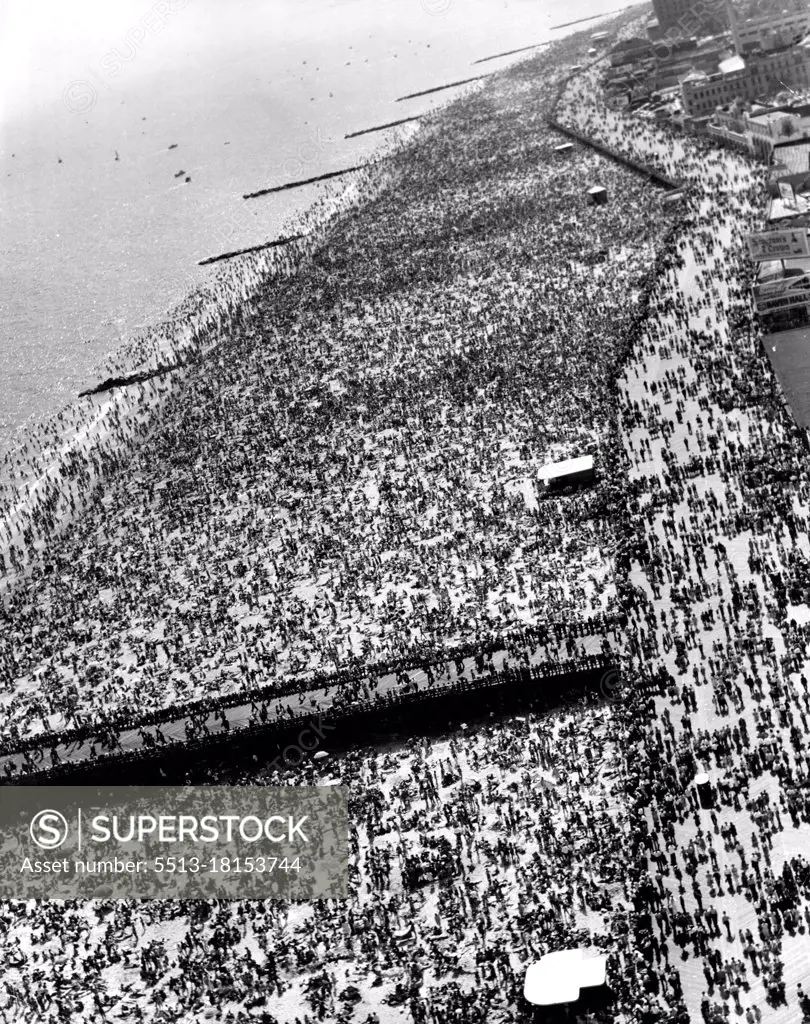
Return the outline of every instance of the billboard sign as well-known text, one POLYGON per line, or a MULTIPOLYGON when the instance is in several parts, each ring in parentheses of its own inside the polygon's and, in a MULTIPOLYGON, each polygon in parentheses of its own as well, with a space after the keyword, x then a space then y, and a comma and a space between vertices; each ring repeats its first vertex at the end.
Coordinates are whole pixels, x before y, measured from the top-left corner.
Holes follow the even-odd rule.
POLYGON ((786 294, 790 288, 791 280, 787 279, 782 279, 759 285, 755 289, 757 297, 764 299, 769 299, 786 294))
POLYGON ((754 287, 754 295, 757 312, 773 312, 798 306, 810 304, 810 275, 804 274, 792 276, 761 284, 754 287))
POLYGON ((810 256, 807 228, 799 228, 748 234, 747 238, 748 246, 751 258, 757 262, 805 257, 810 256))

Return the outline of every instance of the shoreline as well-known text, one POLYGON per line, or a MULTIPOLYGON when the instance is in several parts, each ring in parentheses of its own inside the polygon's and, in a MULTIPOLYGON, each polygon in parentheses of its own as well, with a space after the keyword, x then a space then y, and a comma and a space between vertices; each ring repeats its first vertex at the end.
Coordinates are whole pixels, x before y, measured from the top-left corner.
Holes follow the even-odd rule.
MULTIPOLYGON (((437 612, 446 630, 471 630, 478 593, 498 596, 478 619, 540 616, 560 606, 559 650, 570 656, 578 638, 564 633, 565 616, 613 587, 617 660, 588 635, 586 649, 605 701, 589 692, 567 709, 483 698, 464 704, 470 664, 443 666, 458 691, 447 723, 448 694, 412 714, 401 734, 354 728, 304 744, 305 731, 277 757, 258 740, 242 760, 203 755, 193 783, 346 786, 352 820, 349 900, 290 907, 235 902, 206 917, 165 900, 140 909, 99 891, 108 920, 91 941, 110 979, 107 1008, 117 1020, 135 1003, 152 1019, 203 1012, 200 986, 185 980, 214 945, 230 976, 203 971, 213 1015, 267 1013, 288 1024, 308 1006, 316 1017, 429 1023, 515 1019, 527 968, 549 951, 581 948, 606 956, 611 1021, 794 1020, 805 1011, 806 922, 810 922, 808 716, 810 712, 810 490, 806 433, 791 419, 752 315, 745 236, 762 217, 765 171, 759 162, 606 108, 596 66, 563 80, 560 118, 624 157, 621 168, 589 149, 558 163, 542 106, 558 82, 540 60, 513 75, 510 95, 496 88, 451 108, 432 147, 416 142, 405 202, 381 195, 373 224, 359 212, 311 263, 310 292, 280 295, 278 315, 259 303, 263 335, 233 340, 219 380, 191 379, 163 434, 140 462, 168 492, 156 498, 149 486, 111 491, 111 526, 98 517, 83 549, 109 557, 82 597, 100 623, 85 622, 77 651, 101 690, 106 666, 124 663, 103 632, 136 617, 145 638, 134 645, 138 706, 147 704, 150 659, 161 645, 171 666, 209 664, 250 682, 249 650, 269 677, 273 620, 285 627, 276 647, 302 657, 328 642, 367 660, 350 631, 360 623, 376 649, 428 632, 437 612), (596 487, 520 505, 538 461, 579 450, 588 431, 600 471, 596 487), (629 162, 688 182, 676 221, 629 162), (124 986, 119 945, 134 965, 147 929, 162 951, 153 975, 124 986), (108 567, 153 510, 156 541, 130 563, 108 567), (467 604, 450 600, 447 565, 460 551, 467 604), (395 624, 397 635, 374 634, 368 592, 386 596, 379 617, 395 624), (544 603, 532 588, 545 574, 569 589, 544 603), (611 202, 595 210, 582 196, 592 182, 607 188, 611 202), (128 605, 92 602, 126 581, 128 605), (513 115, 510 130, 483 140, 482 124, 502 126, 513 115), (459 170, 467 144, 479 167, 459 170), (171 607, 178 590, 203 600, 171 607), (439 593, 434 606, 420 608, 418 595, 439 593), (437 531, 443 498, 450 526, 437 531), (367 235, 380 249, 351 247, 367 235), (594 544, 609 572, 598 576, 594 544), (505 99, 532 111, 522 120, 505 99)), ((500 649, 469 657, 486 682, 513 671, 534 697, 534 679, 500 649)), ((418 667, 387 678, 394 697, 417 706, 436 680, 418 667)), ((67 643, 64 620, 39 614, 34 601, 64 594, 41 580, 19 613, 67 643)), ((79 906, 51 919, 52 933, 67 942, 89 909, 79 906)), ((356 672, 356 697, 372 696, 376 685, 356 672)), ((28 944, 27 906, 10 929, 28 944)), ((46 669, 69 667, 56 651, 46 669)), ((82 570, 62 565, 71 583, 82 570)))
MULTIPOLYGON (((91 389, 94 377, 112 377, 136 372, 142 368, 127 355, 133 346, 144 345, 153 356, 153 345, 143 337, 156 333, 172 332, 176 311, 182 310, 197 292, 206 293, 217 286, 216 280, 208 279, 197 284, 188 292, 161 311, 155 310, 148 312, 142 326, 135 326, 107 352, 99 355, 98 360, 76 384, 75 391, 91 389)), ((5 489, 9 482, 8 469, 14 467, 15 460, 29 456, 32 439, 39 450, 38 435, 52 435, 54 427, 60 427, 60 420, 66 419, 75 401, 75 396, 69 395, 63 402, 41 412, 29 414, 20 422, 10 427, 8 436, 0 446, 0 506, 5 505, 5 489)), ((309 214, 322 200, 314 196, 306 208, 291 215, 290 223, 305 221, 309 214)), ((384 142, 370 154, 373 161, 384 158, 391 145, 399 145, 398 139, 393 138, 384 142)), ((414 116, 428 119, 441 110, 446 102, 414 116)), ((347 137, 366 134, 379 128, 351 131, 347 128, 347 137)), ((531 46, 546 46, 564 41, 560 39, 548 39, 531 46)), ((519 52, 519 48, 485 58, 489 60, 519 52)), ((613 12, 593 14, 594 19, 608 19, 613 12)), ((44 446, 51 447, 64 439, 60 436, 57 440, 49 439, 44 446)), ((401 122, 378 126, 387 129, 401 122)), ((496 74, 500 74, 505 68, 499 68, 496 74)), ((114 309, 109 316, 116 317, 114 309)))
POLYGON ((160 421, 174 388, 181 386, 182 370, 197 367, 213 356, 234 327, 255 314, 256 300, 264 289, 294 277, 343 216, 370 200, 388 184, 381 168, 386 156, 404 141, 396 137, 381 144, 379 154, 366 164, 365 192, 359 191, 356 180, 336 190, 329 186, 289 226, 294 239, 277 254, 272 246, 260 247, 267 251, 240 253, 239 263, 216 269, 213 276, 164 313, 145 333, 128 339, 98 363, 98 375, 107 372, 110 377, 148 375, 149 379, 111 388, 93 387, 73 397, 66 406, 18 430, 22 435, 0 460, 0 601, 90 500, 109 472, 125 462, 132 451, 160 421), (10 481, 8 475, 28 448, 43 451, 42 436, 57 433, 56 452, 49 444, 42 468, 36 455, 27 456, 39 472, 20 481, 10 481), (172 337, 157 339, 182 317, 189 306, 198 319, 172 337), (56 518, 55 525, 31 532, 42 505, 56 518), (97 409, 90 425, 80 422, 85 419, 88 407, 97 409), (159 379, 165 374, 177 373, 175 381, 159 379), (73 486, 77 475, 85 477, 81 487, 73 486), (68 429, 63 426, 64 419, 72 421, 68 429), (106 451, 111 441, 115 450, 106 451))
MULTIPOLYGON (((89 429, 79 422, 84 412, 79 400, 94 397, 102 386, 90 384, 65 405, 18 427, 0 459, 0 600, 27 571, 30 564, 92 498, 95 488, 108 472, 94 465, 120 466, 164 414, 173 386, 168 379, 165 388, 144 380, 145 388, 127 395, 119 386, 94 417, 95 425, 89 429), (42 519, 56 514, 57 526, 42 530, 42 519), (19 461, 35 464, 27 475, 18 468, 19 461), (76 486, 76 477, 86 474, 91 482, 76 486)), ((285 223, 282 234, 292 236, 295 242, 276 255, 270 242, 269 263, 253 258, 250 246, 238 269, 203 282, 137 333, 99 359, 93 374, 110 380, 179 371, 174 386, 180 386, 184 362, 192 365, 209 357, 242 315, 249 316, 258 293, 270 283, 288 281, 318 248, 343 215, 371 201, 388 183, 374 179, 383 164, 391 168, 391 158, 448 106, 460 99, 458 95, 420 114, 379 127, 398 129, 373 151, 366 166, 370 172, 335 192, 330 187, 285 223), (175 326, 191 314, 191 326, 175 326), (311 239, 297 236, 308 228, 311 239), (199 339, 214 334, 207 346, 199 339)), ((496 71, 468 80, 474 86, 533 58, 528 53, 496 71)), ((629 16, 632 7, 590 16, 587 21, 629 16)), ((529 49, 565 45, 574 33, 532 45, 529 49)), ((379 130, 372 128, 350 133, 349 137, 379 130)), ((451 86, 435 86, 425 91, 438 91, 451 86)), ((521 53, 522 48, 499 56, 521 53)), ((327 172, 327 178, 343 172, 327 172)))

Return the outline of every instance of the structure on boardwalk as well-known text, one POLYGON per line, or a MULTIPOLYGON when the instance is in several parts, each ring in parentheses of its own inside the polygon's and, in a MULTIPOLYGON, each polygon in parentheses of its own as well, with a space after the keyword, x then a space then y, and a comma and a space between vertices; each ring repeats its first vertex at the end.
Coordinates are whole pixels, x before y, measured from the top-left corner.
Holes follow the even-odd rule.
POLYGON ((524 983, 524 997, 529 1004, 538 1007, 560 1006, 573 1003, 580 999, 582 988, 606 991, 606 968, 607 958, 603 955, 587 957, 583 949, 578 948, 548 953, 527 968, 524 983))
POLYGON ((594 461, 592 456, 588 455, 565 460, 544 466, 539 472, 538 477, 543 486, 547 489, 555 487, 575 485, 592 482, 594 478, 594 461))
POLYGON ((778 260, 759 263, 753 290, 755 308, 766 331, 775 331, 788 329, 810 323, 810 258, 778 260))

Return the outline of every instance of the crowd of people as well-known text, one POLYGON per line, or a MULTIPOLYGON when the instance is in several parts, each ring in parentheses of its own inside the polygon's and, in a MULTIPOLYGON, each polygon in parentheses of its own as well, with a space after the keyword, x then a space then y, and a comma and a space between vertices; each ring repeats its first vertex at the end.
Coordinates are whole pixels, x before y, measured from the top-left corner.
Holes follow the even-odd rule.
POLYGON ((191 369, 165 393, 160 424, 127 457, 90 504, 12 587, 0 608, 0 725, 18 739, 73 726, 76 717, 127 716, 296 681, 302 689, 313 674, 427 657, 542 621, 568 623, 615 612, 615 587, 602 539, 618 490, 610 460, 616 377, 667 220, 653 186, 586 150, 560 161, 542 116, 566 70, 561 64, 551 78, 513 76, 447 110, 441 129, 424 131, 392 161, 391 186, 338 223, 298 271, 255 299, 255 311, 218 347, 216 359, 191 369), (600 485, 572 495, 547 494, 537 479, 543 464, 586 453, 599 454, 600 485), (589 206, 587 188, 598 179, 613 197, 606 207, 589 206), (524 88, 535 89, 538 103, 524 103, 524 88))
POLYGON ((253 900, 197 903, 179 900, 134 903, 106 900, 54 906, 21 901, 8 905, 3 946, 9 953, 0 984, 0 1020, 71 1020, 79 1003, 102 1020, 182 1021, 192 1019, 280 1021, 402 1021, 430 1022, 512 1020, 503 1011, 520 1004, 523 969, 545 951, 583 940, 609 955, 616 998, 626 998, 623 963, 631 959, 631 933, 617 925, 616 897, 630 898, 623 879, 629 836, 622 794, 627 769, 611 706, 592 696, 558 712, 485 717, 377 749, 365 747, 293 767, 236 773, 227 764, 198 781, 220 784, 300 785, 341 783, 350 793, 350 900, 293 905, 253 900))
POLYGON ((803 742, 809 708, 806 551, 810 521, 807 437, 794 423, 775 382, 760 334, 751 321, 745 234, 760 228, 767 195, 765 169, 694 138, 680 138, 612 112, 596 102, 593 80, 583 75, 566 93, 561 113, 584 131, 689 181, 691 224, 651 300, 650 315, 622 380, 620 399, 628 494, 618 572, 620 601, 629 618, 622 658, 625 700, 618 705, 635 758, 629 769, 633 796, 635 953, 646 987, 667 994, 670 968, 679 967, 689 1019, 711 1022, 738 1016, 749 1021, 807 1019, 810 1006, 803 990, 805 930, 810 924, 806 851, 810 824, 806 803, 809 763, 803 742), (661 697, 637 693, 653 665, 663 669, 671 681, 661 697))
POLYGON ((173 744, 186 751, 229 733, 268 732, 276 724, 283 729, 315 715, 326 715, 332 720, 355 715, 369 709, 400 704, 512 682, 533 685, 562 676, 579 677, 588 672, 607 669, 613 662, 613 640, 622 620, 600 617, 567 625, 530 627, 517 633, 497 636, 492 643, 468 644, 444 652, 441 659, 424 660, 416 651, 405 661, 392 664, 379 663, 250 690, 163 709, 149 714, 138 708, 95 715, 91 720, 72 709, 70 728, 54 730, 45 718, 46 733, 22 739, 14 726, 0 745, 0 776, 11 779, 20 773, 36 772, 42 780, 63 774, 77 762, 104 757, 149 760, 158 748, 164 755, 173 744))
POLYGON ((307 254, 320 245, 334 217, 349 210, 382 187, 386 179, 382 159, 374 159, 342 190, 328 189, 300 218, 300 237, 292 243, 221 264, 201 287, 184 271, 190 291, 154 323, 108 354, 96 369, 101 383, 82 392, 83 401, 72 401, 49 416, 18 430, 13 438, 0 438, 0 594, 10 589, 31 563, 102 490, 109 475, 125 470, 131 450, 143 442, 166 409, 166 399, 178 382, 178 374, 185 366, 212 362, 223 339, 254 315, 256 294, 294 275, 307 254), (111 381, 133 381, 132 385, 109 387, 111 381))
POLYGON ((684 215, 670 230, 649 184, 581 152, 562 166, 541 120, 573 46, 523 64, 489 89, 448 110, 443 135, 415 143, 398 185, 412 185, 404 211, 384 191, 372 205, 375 221, 352 217, 306 269, 315 318, 293 279, 226 350, 219 377, 193 376, 168 403, 174 413, 135 458, 132 471, 12 596, 5 613, 11 630, 40 637, 6 662, 6 721, 23 737, 43 729, 75 667, 98 669, 74 683, 81 706, 161 708, 187 696, 239 688, 242 666, 280 684, 374 656, 385 662, 503 631, 621 609, 628 617, 617 644, 622 676, 577 708, 493 716, 416 738, 238 774, 225 765, 195 782, 346 785, 351 795, 350 897, 344 904, 184 903, 5 904, 0 1016, 7 1021, 140 1020, 158 1024, 191 1019, 441 1024, 515 1020, 526 966, 546 952, 577 946, 607 955, 611 1003, 601 1016, 618 1024, 810 1019, 803 951, 810 922, 810 758, 805 751, 810 681, 810 488, 806 440, 782 402, 750 312, 745 234, 757 226, 765 197, 763 167, 605 107, 593 70, 570 79, 556 111, 561 121, 686 184, 684 215), (602 479, 594 490, 552 498, 525 487, 541 462, 582 450, 598 452, 602 479), (455 120, 472 128, 481 177, 454 164, 455 120), (608 187, 608 207, 589 208, 571 181, 608 187), (361 265, 350 242, 358 236, 391 246, 361 265), (294 337, 301 363, 284 362, 281 337, 294 337), (231 677, 221 668, 233 650, 246 653, 231 677), (487 158, 486 133, 512 141, 487 158), (612 539, 613 573, 599 553, 612 539))

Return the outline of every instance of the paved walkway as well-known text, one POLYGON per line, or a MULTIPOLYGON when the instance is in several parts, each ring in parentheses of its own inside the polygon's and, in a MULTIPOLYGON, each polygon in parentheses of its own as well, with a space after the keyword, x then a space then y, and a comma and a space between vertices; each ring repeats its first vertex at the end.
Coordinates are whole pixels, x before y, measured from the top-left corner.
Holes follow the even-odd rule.
POLYGON ((644 763, 639 774, 649 781, 682 759, 708 771, 715 787, 727 783, 729 795, 714 812, 695 808, 686 791, 695 772, 685 769, 646 790, 651 873, 662 899, 657 934, 662 956, 678 967, 691 1020, 701 1020, 703 995, 734 1019, 750 1011, 779 1024, 801 1020, 795 986, 810 979, 810 915, 806 898, 799 921, 775 913, 774 880, 789 857, 810 853, 810 824, 791 821, 787 811, 791 787, 807 780, 803 749, 807 725, 807 637, 789 625, 808 621, 807 591, 799 605, 783 607, 788 573, 808 564, 810 503, 805 452, 763 369, 755 334, 733 327, 747 285, 742 236, 759 222, 763 175, 735 155, 706 153, 689 140, 670 142, 659 128, 644 127, 605 108, 590 112, 585 81, 574 82, 561 117, 642 159, 654 160, 669 174, 686 177, 702 195, 693 227, 681 242, 682 264, 656 288, 652 317, 622 380, 622 438, 640 504, 632 522, 640 540, 630 577, 638 598, 627 638, 627 663, 638 673, 665 667, 678 681, 670 694, 655 701, 654 725, 646 743, 648 757, 663 755, 657 770, 644 763), (701 921, 706 946, 675 943, 671 922, 684 909, 701 921), (765 996, 781 977, 788 1003, 769 1005, 765 996), (714 934, 701 907, 719 912, 719 934, 714 934), (711 987, 704 969, 716 976, 711 987))

